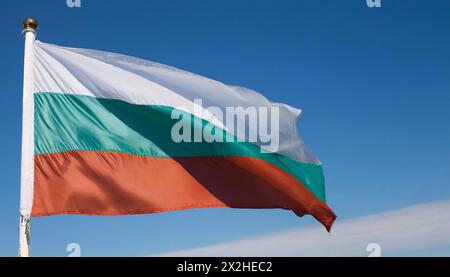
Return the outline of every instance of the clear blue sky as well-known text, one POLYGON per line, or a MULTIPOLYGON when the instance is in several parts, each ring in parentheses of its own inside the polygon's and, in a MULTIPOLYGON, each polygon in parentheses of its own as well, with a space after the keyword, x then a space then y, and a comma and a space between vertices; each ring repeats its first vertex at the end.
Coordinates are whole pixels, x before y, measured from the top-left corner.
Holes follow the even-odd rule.
MULTIPOLYGON (((0 160, 0 255, 17 256, 20 161, 23 42, 20 22, 31 14, 41 22, 37 38, 47 43, 117 52, 171 65, 230 84, 245 86, 259 91, 272 100, 286 102, 303 110, 298 129, 309 147, 324 163, 328 201, 340 220, 450 198, 450 1, 442 0, 383 0, 381 9, 368 9, 364 0, 339 1, 331 0, 275 1, 243 0, 210 1, 82 0, 82 9, 68 9, 64 0, 28 1, 0 1, 0 116, 2 153, 0 160)), ((195 247, 305 226, 319 225, 310 217, 298 218, 293 213, 279 210, 252 210, 207 209, 138 216, 111 217, 59 216, 34 219, 32 223, 32 254, 64 256, 66 244, 74 241, 81 245, 83 255, 144 255, 195 247)))

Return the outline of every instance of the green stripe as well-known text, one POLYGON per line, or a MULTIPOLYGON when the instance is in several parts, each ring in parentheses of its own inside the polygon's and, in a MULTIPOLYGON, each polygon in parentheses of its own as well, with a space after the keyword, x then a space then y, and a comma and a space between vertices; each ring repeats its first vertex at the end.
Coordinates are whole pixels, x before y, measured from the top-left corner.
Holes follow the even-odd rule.
MULTIPOLYGON (((302 183, 320 200, 325 201, 324 180, 322 166, 298 162, 280 154, 272 153, 261 153, 260 148, 253 144, 245 142, 191 142, 175 143, 171 138, 171 132, 173 125, 180 119, 170 119, 173 108, 165 106, 136 105, 113 99, 103 99, 79 95, 51 93, 37 93, 35 97, 35 154, 43 154, 77 150, 94 151, 113 151, 139 155, 159 157, 190 157, 213 156, 247 156, 261 159, 276 166, 292 175, 302 183)), ((185 113, 184 119, 191 117, 195 128, 200 128, 208 122, 185 113)), ((229 132, 226 136, 232 136, 229 132)))

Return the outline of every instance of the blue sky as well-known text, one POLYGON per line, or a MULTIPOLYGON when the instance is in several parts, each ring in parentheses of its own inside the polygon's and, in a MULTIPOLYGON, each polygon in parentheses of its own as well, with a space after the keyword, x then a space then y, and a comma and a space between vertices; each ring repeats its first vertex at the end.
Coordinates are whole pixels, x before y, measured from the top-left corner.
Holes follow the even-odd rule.
MULTIPOLYGON (((31 1, 0 1, 0 114, 2 154, 0 160, 0 256, 17 256, 20 160, 23 47, 20 22, 31 14, 41 22, 37 38, 47 43, 117 52, 167 64, 227 83, 255 89, 274 101, 284 102, 304 110, 297 125, 308 147, 324 162, 328 203, 337 214, 339 221, 450 198, 450 16, 450 1, 382 0, 382 8, 369 10, 364 0, 338 1, 328 0, 278 1, 246 0, 208 1, 82 0, 82 8, 69 9, 64 0, 31 1)), ((310 228, 319 224, 310 217, 299 218, 290 212, 278 210, 251 210, 206 209, 149 215, 114 217, 60 216, 32 219, 32 254, 36 256, 65 256, 67 243, 76 242, 81 245, 83 256, 134 256, 172 252, 298 228, 310 228)), ((450 245, 423 252, 417 251, 419 255, 450 255, 450 245)), ((401 253, 412 256, 416 252, 401 253)))

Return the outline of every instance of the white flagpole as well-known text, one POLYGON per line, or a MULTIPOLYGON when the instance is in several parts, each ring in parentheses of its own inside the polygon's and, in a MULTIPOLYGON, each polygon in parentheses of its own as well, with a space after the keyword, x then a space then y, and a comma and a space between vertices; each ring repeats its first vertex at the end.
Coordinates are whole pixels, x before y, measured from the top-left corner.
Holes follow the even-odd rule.
POLYGON ((23 98, 23 102, 22 143, 22 153, 20 201, 20 224, 19 247, 19 257, 30 257, 30 234, 31 208, 33 195, 34 177, 34 128, 33 129, 34 121, 34 99, 31 85, 32 69, 33 45, 35 40, 38 23, 35 19, 30 17, 23 21, 23 34, 25 38, 24 63, 23 98))

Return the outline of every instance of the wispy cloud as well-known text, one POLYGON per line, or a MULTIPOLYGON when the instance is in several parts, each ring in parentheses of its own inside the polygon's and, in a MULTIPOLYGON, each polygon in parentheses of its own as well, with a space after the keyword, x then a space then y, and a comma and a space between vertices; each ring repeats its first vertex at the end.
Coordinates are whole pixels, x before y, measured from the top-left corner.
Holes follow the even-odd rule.
POLYGON ((396 210, 348 220, 336 223, 330 235, 320 227, 298 229, 236 241, 228 242, 204 247, 161 254, 161 256, 367 256, 366 248, 369 243, 376 242, 381 246, 381 255, 393 255, 442 247, 450 246, 450 200, 413 206, 396 210))

